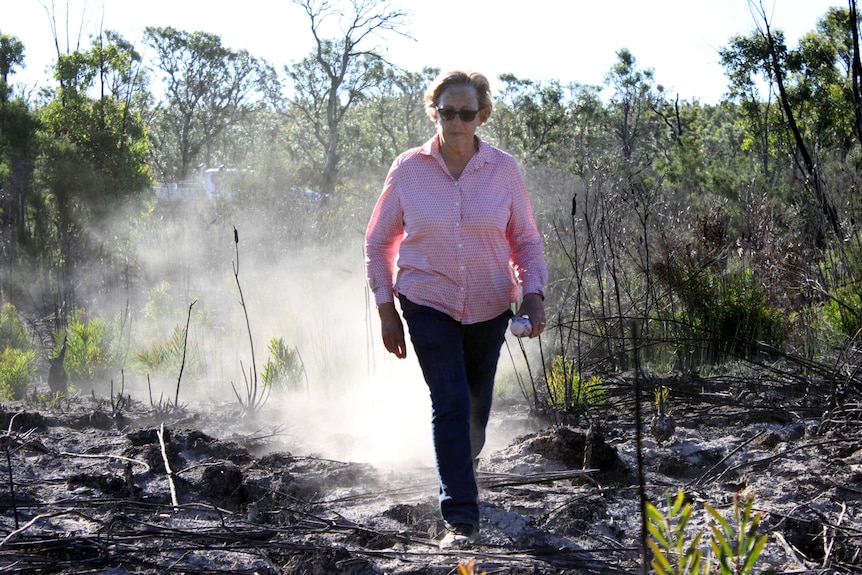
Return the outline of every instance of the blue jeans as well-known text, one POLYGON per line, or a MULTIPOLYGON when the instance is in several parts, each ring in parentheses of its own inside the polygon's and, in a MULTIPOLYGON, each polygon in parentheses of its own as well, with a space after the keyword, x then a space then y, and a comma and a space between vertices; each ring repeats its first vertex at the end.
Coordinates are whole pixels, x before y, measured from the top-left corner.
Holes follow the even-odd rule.
POLYGON ((491 409, 495 374, 508 322, 513 315, 510 309, 491 320, 475 324, 464 325, 440 311, 414 303, 400 295, 402 313, 408 326, 412 343, 429 390, 432 404, 432 428, 439 485, 440 510, 446 524, 464 523, 479 527, 478 493, 473 464, 485 442, 485 432, 491 409))

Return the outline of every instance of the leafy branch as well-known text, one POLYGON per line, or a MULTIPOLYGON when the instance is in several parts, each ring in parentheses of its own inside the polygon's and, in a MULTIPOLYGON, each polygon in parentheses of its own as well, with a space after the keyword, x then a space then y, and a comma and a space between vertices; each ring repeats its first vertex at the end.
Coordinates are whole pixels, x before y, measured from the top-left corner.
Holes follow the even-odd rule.
MULTIPOLYGON (((647 528, 650 535, 647 544, 653 555, 651 566, 657 575, 752 575, 757 561, 766 545, 768 534, 758 534, 761 518, 761 513, 752 513, 753 502, 751 498, 740 504, 738 493, 734 495, 733 513, 730 522, 708 503, 703 504, 711 518, 709 546, 712 554, 705 562, 701 544, 704 532, 700 530, 690 534, 689 524, 692 517, 692 504, 685 501, 684 493, 680 490, 674 499, 667 493, 667 511, 663 513, 650 503, 646 503, 647 528)), ((763 574, 772 573, 771 569, 763 574)))

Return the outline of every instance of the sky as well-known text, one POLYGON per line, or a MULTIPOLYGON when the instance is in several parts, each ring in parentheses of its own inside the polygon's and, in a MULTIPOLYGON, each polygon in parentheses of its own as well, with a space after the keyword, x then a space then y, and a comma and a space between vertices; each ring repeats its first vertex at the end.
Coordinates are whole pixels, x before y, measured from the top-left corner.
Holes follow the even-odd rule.
MULTIPOLYGON (((371 39, 395 65, 417 72, 427 65, 445 70, 456 68, 475 70, 486 74, 496 90, 498 75, 509 72, 522 79, 601 85, 608 70, 617 62, 616 52, 625 47, 633 54, 640 69, 653 69, 656 82, 683 100, 717 104, 726 90, 726 81, 717 51, 734 35, 751 33, 755 22, 746 0, 543 0, 503 2, 498 0, 389 0, 410 13, 405 29, 412 39, 391 35, 371 39)), ((304 58, 314 46, 307 17, 302 9, 287 0, 0 0, 0 32, 18 37, 24 43, 26 69, 14 75, 11 80, 29 87, 51 83, 45 71, 56 55, 47 7, 55 5, 61 48, 74 47, 80 36, 83 48, 89 45, 88 37, 102 28, 116 30, 144 51, 143 31, 146 26, 171 26, 180 30, 210 32, 220 36, 224 45, 234 50, 244 49, 280 68, 304 58)), ((783 30, 792 47, 802 34, 814 29, 817 21, 831 6, 847 7, 841 0, 761 0, 774 28, 783 30)))

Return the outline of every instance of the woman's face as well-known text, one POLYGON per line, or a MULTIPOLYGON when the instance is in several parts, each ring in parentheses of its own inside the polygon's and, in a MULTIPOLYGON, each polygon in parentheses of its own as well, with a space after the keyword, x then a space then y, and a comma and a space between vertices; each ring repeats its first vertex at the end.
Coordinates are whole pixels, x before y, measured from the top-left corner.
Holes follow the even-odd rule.
POLYGON ((435 122, 436 128, 442 144, 457 147, 473 145, 473 138, 476 130, 487 118, 487 110, 479 110, 478 101, 475 89, 470 87, 454 86, 445 90, 441 95, 437 105, 438 109, 435 122), (466 122, 457 113, 450 121, 442 116, 449 111, 464 112, 474 111, 478 112, 472 120, 466 122))

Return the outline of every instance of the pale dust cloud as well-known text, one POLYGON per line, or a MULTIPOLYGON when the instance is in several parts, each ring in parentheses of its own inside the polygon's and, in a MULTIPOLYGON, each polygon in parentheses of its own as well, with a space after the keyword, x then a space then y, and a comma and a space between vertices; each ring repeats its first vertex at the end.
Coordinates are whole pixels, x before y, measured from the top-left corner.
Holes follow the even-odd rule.
POLYGON ((283 334, 285 341, 299 350, 308 373, 307 388, 271 398, 273 409, 266 409, 269 418, 274 413, 286 430, 288 451, 305 453, 345 461, 365 462, 387 467, 433 466, 430 399, 418 364, 410 349, 407 359, 399 360, 384 350, 380 334, 378 317, 371 294, 366 289, 361 245, 357 244, 345 249, 342 254, 309 253, 303 258, 296 255, 285 258, 280 265, 262 274, 252 297, 256 303, 249 308, 261 326, 261 334, 283 334))
MULTIPOLYGON (((156 333, 163 339, 179 326, 184 328, 190 303, 195 302, 189 328, 189 354, 179 391, 179 403, 194 410, 214 405, 240 408, 234 391, 246 399, 246 382, 261 373, 271 357, 269 346, 273 338, 282 338, 286 345, 298 351, 308 376, 298 389, 273 394, 257 414, 243 418, 245 428, 279 427, 285 433, 277 448, 299 455, 311 454, 344 461, 364 462, 387 467, 434 466, 430 401, 426 385, 409 341, 407 358, 402 361, 387 353, 382 345, 378 315, 365 281, 361 232, 337 249, 310 245, 276 247, 274 230, 240 218, 237 225, 239 245, 234 242, 232 217, 191 210, 164 215, 139 232, 134 251, 145 272, 149 292, 138 297, 137 305, 144 311, 132 325, 133 349, 147 346, 156 333), (253 363, 249 331, 255 348, 253 363)), ((173 400, 177 389, 177 372, 175 367, 161 374, 126 369, 125 392, 144 402, 173 400)), ((496 410, 488 438, 489 451, 511 439, 506 410, 496 410)), ((513 364, 504 348, 498 381, 508 378, 513 364)), ((512 393, 512 386, 503 384, 497 387, 512 393)))

